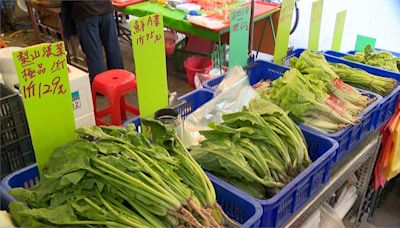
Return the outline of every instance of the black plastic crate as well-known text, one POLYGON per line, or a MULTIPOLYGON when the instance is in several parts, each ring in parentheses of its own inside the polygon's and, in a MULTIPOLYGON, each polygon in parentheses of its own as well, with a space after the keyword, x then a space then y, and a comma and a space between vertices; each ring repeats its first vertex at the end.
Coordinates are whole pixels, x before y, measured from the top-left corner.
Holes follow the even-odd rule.
POLYGON ((35 157, 31 140, 29 130, 21 97, 16 93, 6 87, 2 84, 0 84, 0 129, 1 135, 0 140, 1 144, 0 151, 1 158, 0 163, 0 178, 1 178, 10 173, 27 166, 35 162, 35 157))
POLYGON ((15 143, 5 146, 1 148, 1 178, 15 171, 25 167, 36 162, 32 144, 29 135, 15 143))
POLYGON ((1 84, 0 93, 0 119, 1 123, 0 127, 1 135, 0 141, 2 146, 17 142, 20 139, 29 136, 29 130, 21 98, 18 94, 8 89, 8 88, 1 84))

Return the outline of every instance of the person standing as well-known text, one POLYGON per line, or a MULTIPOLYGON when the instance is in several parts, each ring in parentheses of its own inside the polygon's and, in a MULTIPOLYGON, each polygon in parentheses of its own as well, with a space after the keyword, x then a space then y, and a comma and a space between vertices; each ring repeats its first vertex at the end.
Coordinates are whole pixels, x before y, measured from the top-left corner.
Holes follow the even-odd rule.
POLYGON ((84 0, 76 1, 64 0, 63 5, 67 10, 66 14, 69 15, 75 24, 76 32, 77 32, 82 49, 85 54, 91 81, 93 80, 96 75, 105 71, 108 69, 123 69, 123 64, 120 46, 119 45, 117 30, 113 14, 113 6, 110 0, 84 0), (107 64, 104 63, 102 47, 104 47, 107 64))

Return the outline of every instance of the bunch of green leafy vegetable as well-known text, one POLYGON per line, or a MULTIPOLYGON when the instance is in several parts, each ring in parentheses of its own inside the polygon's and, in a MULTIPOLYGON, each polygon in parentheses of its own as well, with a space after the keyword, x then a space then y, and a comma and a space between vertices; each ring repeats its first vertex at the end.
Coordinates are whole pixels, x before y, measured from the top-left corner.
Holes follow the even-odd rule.
POLYGON ((10 205, 12 218, 19 227, 90 226, 123 227, 220 227, 222 223, 223 213, 216 201, 216 197, 213 186, 199 165, 181 143, 175 132, 165 127, 159 122, 142 119, 148 138, 141 134, 136 133, 133 125, 127 128, 115 127, 97 127, 83 128, 78 130, 81 139, 66 144, 56 149, 52 155, 47 166, 46 174, 41 177, 40 184, 30 189, 17 188, 10 191, 13 196, 28 204, 27 206, 20 202, 14 202, 10 205))
POLYGON ((353 68, 343 64, 337 63, 331 63, 331 67, 334 72, 345 82, 355 87, 371 91, 379 94, 384 96, 388 94, 395 89, 398 83, 396 79, 383 77, 378 76, 370 74, 367 72, 359 69, 353 68))
POLYGON ((369 45, 368 45, 364 48, 364 52, 356 52, 355 55, 350 55, 344 56, 344 58, 349 60, 358 62, 373 66, 379 67, 388 70, 396 72, 400 72, 399 62, 400 58, 397 58, 390 53, 386 51, 377 51, 369 45))
POLYGON ((282 77, 274 81, 272 86, 268 91, 269 98, 276 104, 284 110, 288 112, 290 117, 297 122, 302 122, 309 126, 319 129, 326 132, 335 132, 349 124, 356 124, 359 119, 360 118, 356 115, 363 109, 343 100, 341 100, 328 93, 327 85, 326 81, 323 81, 318 77, 312 74, 302 75, 297 69, 293 68, 289 71, 286 71, 282 77), (334 103, 340 101, 341 105, 334 103))
POLYGON ((300 56, 299 58, 292 58, 290 62, 291 66, 299 70, 303 74, 308 76, 309 75, 325 82, 325 85, 329 93, 330 93, 336 97, 350 103, 363 109, 371 103, 371 100, 366 96, 351 86, 347 84, 342 82, 340 78, 332 68, 325 58, 323 54, 317 53, 309 50, 305 50, 300 56))
POLYGON ((302 170, 308 166, 311 162, 307 150, 304 137, 299 129, 283 110, 268 100, 263 98, 256 98, 251 101, 248 108, 241 112, 222 115, 223 122, 219 124, 210 123, 211 130, 202 131, 200 132, 206 139, 198 145, 191 148, 191 154, 204 169, 209 171, 246 192, 258 198, 267 198, 272 196, 283 187, 302 170))

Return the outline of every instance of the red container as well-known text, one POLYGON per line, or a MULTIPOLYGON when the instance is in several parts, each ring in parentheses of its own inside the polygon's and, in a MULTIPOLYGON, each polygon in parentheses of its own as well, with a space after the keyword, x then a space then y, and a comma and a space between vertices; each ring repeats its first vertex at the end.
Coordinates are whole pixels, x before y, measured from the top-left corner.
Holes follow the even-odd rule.
POLYGON ((194 81, 194 77, 196 73, 203 73, 207 72, 212 68, 213 64, 212 60, 208 58, 199 56, 193 56, 187 58, 184 63, 184 66, 186 70, 187 79, 189 84, 193 87, 195 87, 194 81))
POLYGON ((175 45, 177 37, 177 35, 175 31, 171 29, 166 29, 168 30, 164 30, 165 48, 166 54, 168 55, 172 55, 174 53, 175 49, 175 45))

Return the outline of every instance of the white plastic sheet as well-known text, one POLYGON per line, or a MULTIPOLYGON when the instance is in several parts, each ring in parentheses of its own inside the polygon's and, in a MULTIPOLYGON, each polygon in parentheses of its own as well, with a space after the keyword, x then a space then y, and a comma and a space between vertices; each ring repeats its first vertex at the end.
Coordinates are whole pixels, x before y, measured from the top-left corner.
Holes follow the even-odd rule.
POLYGON ((241 111, 243 107, 248 105, 251 99, 258 96, 257 92, 250 86, 247 75, 241 67, 235 67, 230 70, 225 78, 219 85, 213 99, 189 115, 184 122, 184 135, 182 139, 186 147, 198 144, 203 138, 198 131, 209 129, 208 124, 211 122, 218 123, 222 122, 222 115, 225 113, 232 113, 241 111))

